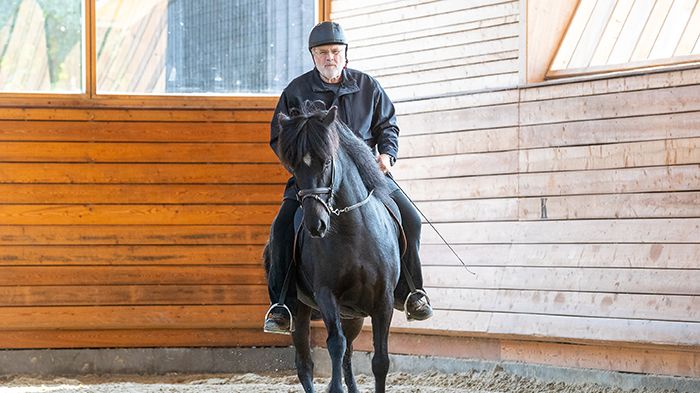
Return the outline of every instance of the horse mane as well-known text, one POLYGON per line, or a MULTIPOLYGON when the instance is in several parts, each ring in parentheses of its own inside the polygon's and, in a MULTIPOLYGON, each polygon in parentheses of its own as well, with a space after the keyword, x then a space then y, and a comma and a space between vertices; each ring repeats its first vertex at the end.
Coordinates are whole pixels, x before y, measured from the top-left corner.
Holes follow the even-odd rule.
POLYGON ((278 142, 278 154, 283 164, 289 168, 293 168, 300 165, 305 154, 309 153, 314 157, 324 161, 335 159, 341 146, 358 169, 362 181, 368 191, 374 189, 378 197, 388 195, 388 190, 385 175, 380 171, 373 153, 369 147, 351 131, 349 127, 337 118, 328 124, 326 118, 329 112, 321 101, 305 101, 301 109, 293 108, 290 112, 290 116, 281 115, 279 119, 280 130, 278 142))

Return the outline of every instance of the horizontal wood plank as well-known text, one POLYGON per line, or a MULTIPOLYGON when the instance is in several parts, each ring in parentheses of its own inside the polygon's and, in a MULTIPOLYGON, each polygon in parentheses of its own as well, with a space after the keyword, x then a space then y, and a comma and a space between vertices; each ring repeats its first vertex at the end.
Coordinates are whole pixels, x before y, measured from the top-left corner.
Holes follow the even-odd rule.
POLYGON ((685 86, 656 89, 652 91, 645 90, 596 95, 592 96, 564 98, 548 101, 523 102, 520 107, 520 124, 527 125, 619 117, 621 112, 626 116, 639 116, 666 113, 696 111, 700 110, 700 90, 697 85, 685 86))
POLYGON ((504 340, 501 349, 501 356, 504 361, 514 361, 544 364, 549 364, 559 367, 571 367, 591 369, 613 370, 626 372, 646 374, 697 377, 698 373, 697 365, 700 361, 700 354, 693 350, 685 350, 677 346, 673 348, 665 347, 633 347, 618 345, 583 345, 559 343, 550 343, 504 340))
POLYGON ((516 338, 525 339, 533 337, 546 337, 551 340, 606 342, 621 345, 622 343, 685 346, 700 346, 700 323, 635 320, 604 318, 593 318, 541 315, 463 311, 445 311, 437 310, 429 323, 416 323, 410 324, 403 318, 393 318, 392 327, 397 331, 412 331, 420 327, 424 334, 449 334, 454 335, 464 331, 475 336, 486 336, 494 338, 516 338), (634 336, 629 332, 635 332, 634 336))
POLYGON ((134 266, 21 266, 3 267, 3 273, 0 279, 0 286, 65 285, 69 286, 82 285, 185 285, 200 284, 205 285, 220 284, 260 285, 266 283, 262 265, 256 266, 219 265, 211 266, 195 265, 179 265, 169 266, 138 265, 134 266))
POLYGON ((400 54, 388 56, 376 56, 372 58, 357 60, 353 60, 353 67, 363 70, 371 74, 376 74, 380 70, 409 65, 429 63, 435 63, 468 57, 475 53, 489 54, 517 50, 518 46, 517 29, 513 29, 512 34, 504 37, 500 37, 489 40, 479 41, 457 46, 437 48, 416 52, 408 51, 400 54))
POLYGON ((90 285, 68 286, 57 285, 35 286, 20 286, 0 287, 0 307, 51 306, 104 306, 127 305, 204 305, 218 304, 223 305, 268 304, 268 293, 266 285, 189 285, 180 284, 176 285, 90 285))
POLYGON ((518 149, 518 129, 514 127, 504 128, 455 132, 435 134, 415 135, 402 136, 400 140, 401 152, 400 156, 401 160, 398 164, 397 168, 401 167, 405 158, 430 157, 471 153, 491 152, 518 149))
POLYGON ((243 329, 261 328, 268 305, 209 305, 207 306, 106 306, 96 307, 92 306, 80 307, 14 307, 0 308, 0 331, 9 330, 74 330, 97 329, 243 329))
POLYGON ((16 225, 0 225, 0 245, 141 245, 210 245, 265 244, 269 235, 270 225, 223 225, 219 226, 203 225, 176 225, 123 226, 105 225, 42 225, 38 226, 16 225))
POLYGON ((581 292, 538 290, 486 289, 464 288, 431 288, 429 292, 432 305, 437 309, 538 314, 647 320, 683 321, 690 322, 700 321, 700 296, 684 296, 672 295, 581 292))
POLYGON ((673 193, 630 194, 596 195, 580 196, 548 197, 544 201, 540 198, 526 198, 518 200, 519 219, 526 220, 555 219, 583 219, 606 218, 666 218, 700 217, 700 192, 675 192, 673 193))
POLYGON ((402 159, 392 171, 398 179, 426 179, 485 175, 518 173, 518 151, 507 151, 505 152, 498 152, 470 154, 417 158, 410 158, 402 159))
POLYGON ((451 80, 446 80, 386 88, 387 94, 397 100, 413 99, 433 96, 434 94, 441 95, 452 94, 456 92, 473 91, 484 89, 493 89, 511 86, 518 83, 518 74, 509 66, 513 64, 508 64, 504 65, 495 65, 487 71, 493 74, 478 75, 468 78, 459 78, 451 80))
MULTIPOLYGON (((700 258, 700 243, 680 244, 661 244, 635 243, 629 244, 607 243, 573 243, 571 244, 457 244, 450 246, 467 266, 535 266, 555 268, 566 267, 649 268, 657 268, 690 269, 697 268, 697 262, 700 258)), ((422 244, 420 253, 423 265, 462 265, 446 244, 422 244)), ((639 243, 645 239, 638 239, 639 243)))
POLYGON ((162 184, 180 183, 219 184, 283 184, 290 175, 280 164, 140 164, 136 163, 120 164, 72 163, 0 163, 0 183, 65 183, 74 184, 78 183, 103 184, 115 183, 162 184))
POLYGON ((700 163, 700 138, 678 139, 597 145, 525 150, 520 150, 520 171, 525 172, 539 172, 602 169, 669 165, 679 165, 700 163))
POLYGON ((428 287, 488 289, 531 290, 589 292, 612 294, 616 293, 637 294, 677 295, 700 296, 700 269, 635 269, 613 268, 515 267, 468 267, 472 274, 461 266, 424 266, 424 284, 428 287))
POLYGON ((598 144, 686 138, 696 138, 700 136, 700 112, 688 112, 643 116, 639 116, 605 119, 588 119, 584 121, 579 121, 549 124, 521 126, 519 132, 520 147, 526 149, 542 147, 556 147, 576 145, 594 145, 598 144))
POLYGON ((492 105, 488 110, 478 107, 472 108, 458 109, 447 111, 410 114, 405 114, 399 118, 401 130, 401 135, 432 134, 435 133, 477 129, 510 127, 518 125, 518 106, 514 104, 492 105))
MULTIPOLYGON (((435 227, 449 243, 466 244, 499 243, 633 243, 698 243, 697 234, 700 230, 700 218, 680 219, 646 219, 600 220, 552 221, 448 223, 436 223, 435 227)), ((421 240, 422 244, 444 244, 431 227, 423 227, 421 240)))
POLYGON ((282 184, 275 185, 263 184, 212 184, 208 185, 192 184, 185 185, 176 184, 153 185, 149 184, 0 184, 0 204, 7 204, 170 204, 240 204, 244 203, 267 204, 281 204, 284 188, 282 184))
POLYGON ((219 143, 224 142, 265 143, 269 142, 269 122, 259 123, 243 123, 173 122, 138 122, 116 121, 103 122, 87 121, 16 121, 0 120, 0 141, 60 141, 91 142, 181 142, 219 143))
POLYGON ((505 221, 520 220, 607 219, 642 218, 700 218, 700 192, 675 192, 673 193, 652 193, 584 195, 538 198, 512 198, 435 201, 418 202, 417 206, 427 219, 431 222, 505 221))
POLYGON ((700 190, 700 165, 684 165, 682 166, 635 168, 588 171, 554 172, 549 173, 515 174, 419 180, 404 180, 397 176, 400 185, 414 201, 486 198, 495 198, 519 196, 526 197, 541 197, 578 194, 602 194, 652 192, 695 191, 700 190))
POLYGON ((28 329, 22 330, 3 330, 0 336, 0 347, 8 349, 43 348, 90 348, 169 347, 243 347, 266 346, 291 346, 291 340, 289 336, 270 334, 263 333, 260 327, 248 329, 235 328, 211 329, 207 328, 187 329, 168 328, 164 329, 140 329, 128 330, 124 329, 94 330, 85 329, 39 330, 28 329))
MULTIPOLYGON (((361 41, 365 39, 390 34, 399 34, 418 30, 415 26, 430 26, 433 28, 453 23, 466 23, 499 17, 505 15, 510 15, 517 14, 518 6, 518 2, 507 2, 499 5, 469 8, 462 4, 458 5, 464 10, 451 12, 444 15, 435 15, 427 14, 423 17, 419 18, 406 18, 396 21, 368 26, 364 26, 356 28, 348 29, 348 34, 352 41, 361 41)), ((424 6, 433 6, 427 4, 424 6)))
POLYGON ((126 245, 89 245, 55 246, 29 244, 17 246, 4 245, 0 250, 0 266, 38 266, 97 265, 135 265, 152 264, 175 265, 245 265, 249 264, 261 266, 263 245, 191 245, 187 246, 173 245, 144 246, 126 245))
POLYGON ((112 205, 16 205, 0 205, 0 225, 159 225, 197 225, 270 224, 278 211, 278 205, 112 205))
MULTIPOLYGON (((371 59, 375 60, 384 56, 388 57, 399 56, 405 53, 407 48, 416 52, 428 52, 436 48, 449 47, 457 47, 483 41, 496 40, 502 37, 512 36, 517 27, 517 22, 515 23, 494 25, 490 26, 486 25, 479 28, 464 26, 463 29, 448 32, 436 33, 426 37, 407 38, 401 39, 401 45, 397 45, 397 42, 376 43, 370 46, 351 47, 353 62, 371 59), (403 50, 400 49, 404 46, 403 50)), ((484 53, 482 52, 471 52, 474 53, 484 53)))
POLYGON ((526 87, 522 89, 522 101, 535 101, 548 100, 571 97, 578 97, 594 95, 615 93, 628 91, 650 90, 671 87, 676 87, 700 84, 700 69, 694 68, 681 70, 665 70, 661 72, 636 74, 622 77, 614 75, 606 78, 597 78, 592 80, 576 81, 565 83, 558 83, 550 85, 526 87))
POLYGON ((122 143, 84 142, 3 142, 3 148, 0 152, 0 162, 69 162, 92 163, 208 163, 242 163, 246 164, 263 163, 278 163, 279 161, 267 143, 122 143))
POLYGON ((1 110, 0 120, 49 121, 152 121, 174 121, 191 122, 195 121, 208 122, 251 122, 258 123, 270 121, 273 113, 269 110, 247 109, 236 110, 216 109, 205 110, 199 109, 143 109, 91 108, 82 109, 72 108, 20 108, 6 107, 1 110))

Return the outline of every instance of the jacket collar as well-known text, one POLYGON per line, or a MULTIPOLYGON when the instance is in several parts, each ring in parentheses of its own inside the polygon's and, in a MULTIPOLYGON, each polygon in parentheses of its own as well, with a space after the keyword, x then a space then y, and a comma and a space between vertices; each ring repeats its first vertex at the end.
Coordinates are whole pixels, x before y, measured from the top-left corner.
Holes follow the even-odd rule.
MULTIPOLYGON (((351 76, 347 69, 342 69, 342 78, 339 90, 337 92, 337 96, 340 96, 357 92, 360 90, 356 80, 351 76)), ((335 93, 335 90, 329 89, 326 84, 324 84, 317 69, 314 67, 313 71, 312 82, 312 88, 314 92, 331 92, 335 93)))

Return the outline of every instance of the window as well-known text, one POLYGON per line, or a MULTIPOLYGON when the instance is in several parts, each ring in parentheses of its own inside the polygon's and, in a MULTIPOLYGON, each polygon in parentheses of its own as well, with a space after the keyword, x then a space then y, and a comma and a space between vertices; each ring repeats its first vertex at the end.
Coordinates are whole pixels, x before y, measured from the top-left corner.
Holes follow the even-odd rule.
POLYGON ((0 92, 38 92, 81 93, 84 87, 83 69, 84 47, 84 13, 82 0, 2 0, 0 11, 0 92))
POLYGON ((579 75, 645 67, 692 62, 700 62, 700 7, 698 0, 581 0, 548 72, 547 77, 555 77, 579 75))
POLYGON ((310 69, 314 65, 306 47, 307 35, 317 20, 319 5, 327 6, 327 1, 310 0, 36 0, 0 0, 0 93, 83 93, 88 95, 141 94, 159 95, 168 94, 207 95, 274 94, 280 92, 291 79, 310 69))

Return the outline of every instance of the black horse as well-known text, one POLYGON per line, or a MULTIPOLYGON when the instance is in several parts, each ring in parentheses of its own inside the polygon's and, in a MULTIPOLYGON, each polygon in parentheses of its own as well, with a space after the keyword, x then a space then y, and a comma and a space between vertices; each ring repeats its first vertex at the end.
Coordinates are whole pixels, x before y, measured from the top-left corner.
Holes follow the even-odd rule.
MULTIPOLYGON (((385 392, 386 377, 389 368, 388 337, 394 302, 394 289, 399 278, 400 264, 400 228, 385 205, 393 203, 388 195, 386 179, 379 169, 373 154, 367 145, 353 134, 344 124, 336 119, 337 111, 334 106, 330 110, 320 109, 307 102, 305 108, 279 117, 280 128, 278 154, 282 162, 295 176, 303 214, 303 227, 298 232, 300 248, 293 268, 296 274, 298 306, 294 323, 293 339, 296 350, 296 365, 299 379, 306 392, 313 392, 313 363, 311 358, 309 340, 309 327, 312 311, 318 310, 328 332, 327 347, 332 361, 332 376, 328 392, 342 392, 341 374, 350 392, 358 392, 351 366, 352 342, 360 334, 365 316, 371 317, 374 349, 372 368, 375 379, 376 392, 385 392)), ((266 249, 265 258, 268 266, 270 250, 266 249)))

